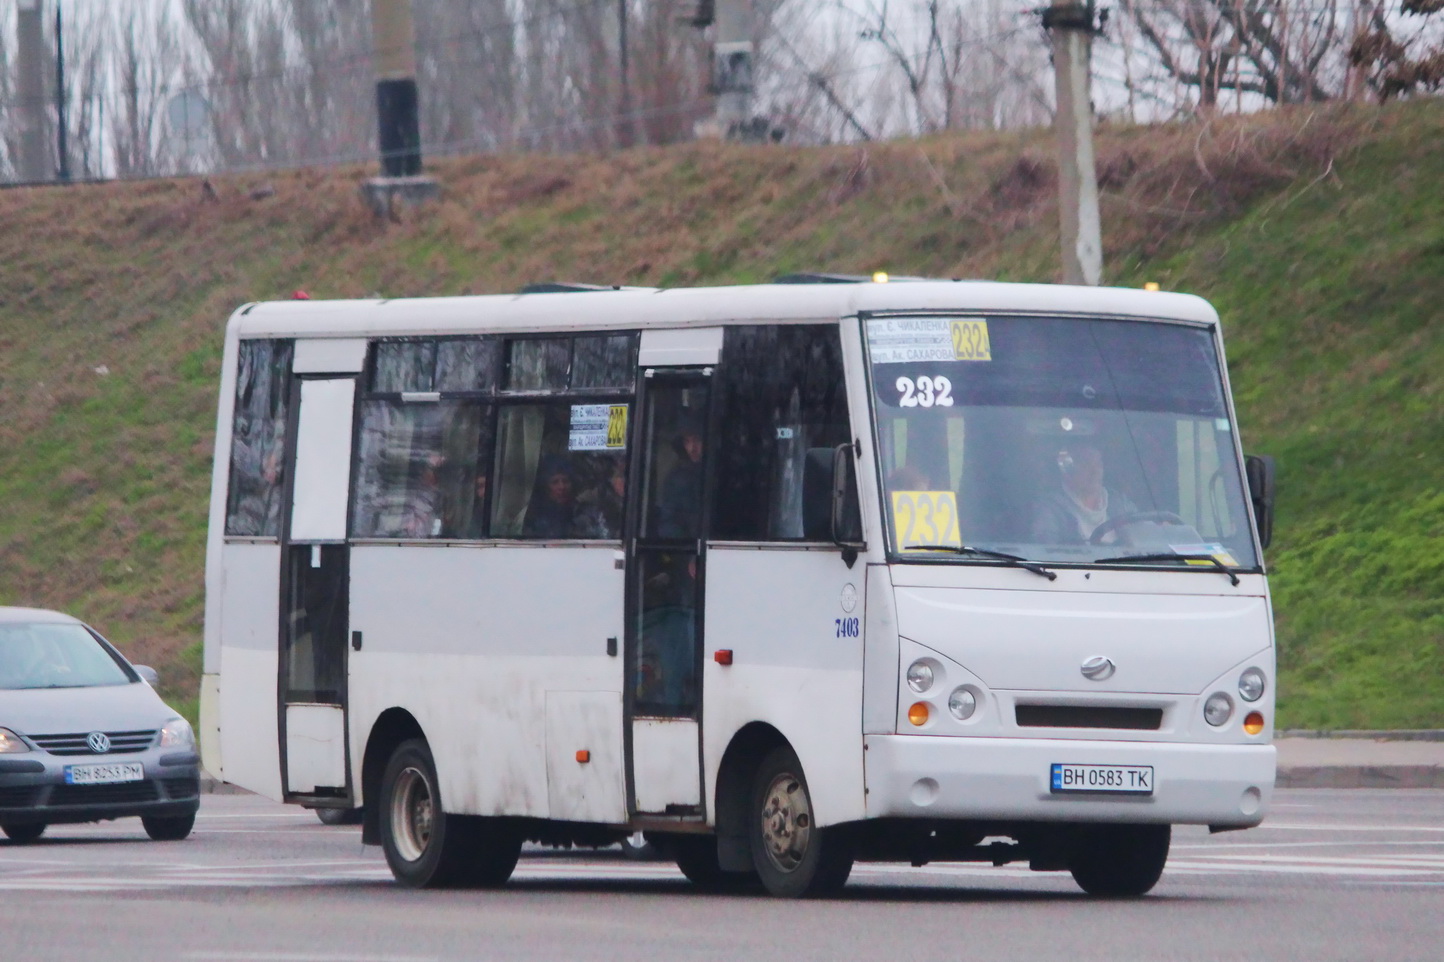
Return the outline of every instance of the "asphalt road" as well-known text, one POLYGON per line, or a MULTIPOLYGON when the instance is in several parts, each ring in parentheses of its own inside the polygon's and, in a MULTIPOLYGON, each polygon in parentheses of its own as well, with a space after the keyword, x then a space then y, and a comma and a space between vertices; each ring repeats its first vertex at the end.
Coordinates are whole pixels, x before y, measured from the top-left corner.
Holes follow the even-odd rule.
POLYGON ((628 862, 617 853, 526 852, 511 883, 501 891, 413 892, 394 887, 378 849, 361 847, 357 827, 323 827, 312 815, 251 796, 206 796, 194 836, 182 843, 150 843, 135 819, 95 826, 53 827, 39 843, 23 846, 0 842, 0 962, 127 962, 431 962, 435 960, 812 960, 857 959, 1266 960, 1428 960, 1444 959, 1444 790, 1282 790, 1264 828, 1210 837, 1202 828, 1177 828, 1168 869, 1152 896, 1120 903, 1083 897, 1066 874, 1034 874, 1021 867, 858 865, 842 898, 817 902, 698 895, 669 863, 628 862))

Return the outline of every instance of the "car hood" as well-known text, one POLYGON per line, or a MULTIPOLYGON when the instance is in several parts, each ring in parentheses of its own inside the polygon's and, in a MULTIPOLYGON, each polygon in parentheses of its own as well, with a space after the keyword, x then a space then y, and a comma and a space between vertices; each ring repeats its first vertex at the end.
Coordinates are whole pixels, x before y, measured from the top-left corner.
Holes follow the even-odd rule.
POLYGON ((147 684, 142 682, 118 685, 71 688, 0 690, 0 725, 26 735, 39 735, 97 731, 129 731, 160 728, 165 722, 176 715, 147 684))

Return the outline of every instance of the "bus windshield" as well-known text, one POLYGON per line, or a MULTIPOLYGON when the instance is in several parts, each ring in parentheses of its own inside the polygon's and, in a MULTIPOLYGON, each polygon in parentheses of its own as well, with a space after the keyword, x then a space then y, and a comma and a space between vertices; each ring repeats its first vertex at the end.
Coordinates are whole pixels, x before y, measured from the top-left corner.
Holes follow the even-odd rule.
POLYGON ((1217 351, 1209 329, 1177 323, 1035 316, 870 316, 865 324, 890 552, 897 558, 946 562, 987 561, 982 552, 999 552, 1042 563, 1176 564, 1205 570, 1258 568, 1217 351))

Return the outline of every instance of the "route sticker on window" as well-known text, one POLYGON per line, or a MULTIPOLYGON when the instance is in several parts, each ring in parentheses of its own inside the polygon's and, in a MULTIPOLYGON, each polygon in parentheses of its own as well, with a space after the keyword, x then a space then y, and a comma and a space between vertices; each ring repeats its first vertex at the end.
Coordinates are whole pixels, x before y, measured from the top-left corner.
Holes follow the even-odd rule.
MULTIPOLYGON (((1223 565, 1238 567, 1238 563, 1225 546, 1217 543, 1200 543, 1198 544, 1170 544, 1169 548, 1177 554, 1182 555, 1211 556, 1223 565)), ((1185 559, 1185 564, 1202 565, 1209 565, 1207 561, 1196 559, 1185 559)))
POLYGON ((956 498, 953 491, 892 491, 891 499, 897 551, 904 551, 947 546, 961 547, 956 498))
POLYGON ((987 320, 980 318, 963 319, 949 318, 913 318, 899 317, 868 320, 868 336, 871 358, 874 364, 967 361, 992 361, 987 320))
POLYGON ((568 451, 615 451, 624 450, 626 445, 628 410, 628 405, 582 404, 571 406, 568 451))

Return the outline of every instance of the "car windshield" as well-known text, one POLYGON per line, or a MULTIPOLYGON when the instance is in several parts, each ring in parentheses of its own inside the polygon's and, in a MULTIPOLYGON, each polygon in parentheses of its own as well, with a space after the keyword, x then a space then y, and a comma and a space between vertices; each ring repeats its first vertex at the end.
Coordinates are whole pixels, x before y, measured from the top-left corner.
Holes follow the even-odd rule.
POLYGON ((68 688, 127 684, 133 680, 106 648, 82 625, 64 623, 0 623, 0 689, 68 688))
POLYGON ((890 551, 909 560, 974 563, 988 559, 962 548, 985 549, 1043 563, 1175 563, 1217 572, 1219 564, 1246 569, 1257 566, 1215 342, 1209 329, 1192 325, 1104 319, 970 315, 872 317, 866 324, 890 551))

